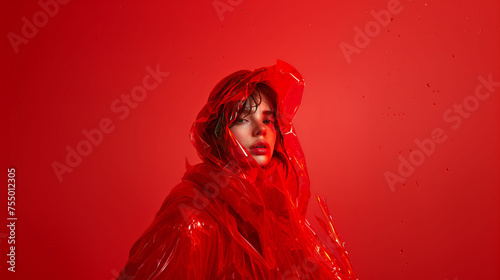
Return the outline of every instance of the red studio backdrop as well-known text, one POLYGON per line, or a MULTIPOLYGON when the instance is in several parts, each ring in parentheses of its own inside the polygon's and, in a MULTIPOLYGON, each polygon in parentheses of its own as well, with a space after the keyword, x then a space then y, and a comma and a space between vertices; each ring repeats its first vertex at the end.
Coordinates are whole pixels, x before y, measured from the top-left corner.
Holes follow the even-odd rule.
MULTIPOLYGON (((499 210, 500 128, 500 2, 492 0, 464 1, 383 0, 371 1, 276 1, 250 0, 162 1, 90 1, 42 0, 38 1, 2 1, 1 126, 0 243, 0 279, 115 279, 126 261, 130 247, 151 222, 162 201, 183 175, 186 159, 191 165, 200 161, 188 138, 189 129, 213 86, 226 75, 237 70, 273 65, 278 58, 296 67, 307 80, 303 100, 294 123, 308 162, 312 193, 324 196, 359 279, 434 279, 439 280, 500 279, 499 210)), ((307 216, 313 217, 317 210, 311 205, 307 216)))

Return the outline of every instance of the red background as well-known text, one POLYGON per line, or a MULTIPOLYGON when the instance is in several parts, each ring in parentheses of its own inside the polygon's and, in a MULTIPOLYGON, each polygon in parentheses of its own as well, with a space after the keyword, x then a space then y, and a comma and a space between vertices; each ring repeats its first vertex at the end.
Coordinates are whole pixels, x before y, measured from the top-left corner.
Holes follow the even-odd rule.
MULTIPOLYGON (((211 89, 222 77, 237 70, 272 65, 279 58, 295 66, 305 77, 307 85, 295 125, 308 161, 312 192, 325 196, 359 279, 499 279, 499 194, 500 178, 499 127, 500 87, 493 87, 495 91, 455 129, 443 119, 443 113, 473 95, 480 75, 500 82, 500 5, 498 1, 446 1, 400 0, 402 12, 392 15, 392 21, 370 40, 368 44, 352 55, 350 64, 338 46, 342 42, 354 45, 355 27, 361 28, 374 19, 370 12, 386 9, 389 1, 309 1, 219 0, 234 8, 224 12, 222 21, 211 1, 113 1, 73 1, 59 5, 59 9, 35 35, 19 45, 17 54, 8 36, 9 32, 22 36, 23 16, 32 22, 34 14, 42 9, 36 1, 2 1, 2 7, 1 158, 2 186, 0 190, 0 222, 7 225, 7 168, 16 168, 16 273, 7 272, 7 227, 0 226, 1 279, 114 279, 126 260, 129 248, 152 220, 162 201, 183 174, 185 159, 192 163, 199 161, 188 139, 189 128, 211 89), (65 164, 66 146, 74 148, 86 138, 81 131, 96 129, 103 118, 109 118, 115 127, 71 173, 64 173, 60 183, 51 165, 55 161, 65 164), (430 138, 434 128, 442 128, 447 136, 412 174, 390 189, 383 172, 398 173, 399 155, 406 159, 418 148, 413 141, 430 138), (171 74, 122 120, 111 109, 112 102, 142 83, 148 65, 171 74)), ((310 214, 316 212, 312 202, 310 214)))

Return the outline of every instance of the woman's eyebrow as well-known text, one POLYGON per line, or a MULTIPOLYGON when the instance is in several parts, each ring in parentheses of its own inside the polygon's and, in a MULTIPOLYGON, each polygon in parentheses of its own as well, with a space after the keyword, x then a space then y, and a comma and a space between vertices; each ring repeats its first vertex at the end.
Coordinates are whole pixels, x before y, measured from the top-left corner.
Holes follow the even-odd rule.
POLYGON ((263 114, 266 115, 273 115, 274 117, 275 113, 271 110, 270 110, 263 111, 263 114))

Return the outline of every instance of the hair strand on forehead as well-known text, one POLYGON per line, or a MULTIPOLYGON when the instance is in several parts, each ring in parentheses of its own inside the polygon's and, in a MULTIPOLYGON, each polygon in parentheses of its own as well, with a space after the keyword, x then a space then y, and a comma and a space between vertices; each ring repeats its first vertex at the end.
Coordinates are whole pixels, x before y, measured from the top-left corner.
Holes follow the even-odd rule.
POLYGON ((270 103, 270 107, 271 107, 275 116, 276 112, 276 94, 274 90, 270 87, 264 83, 257 83, 253 92, 245 101, 241 101, 242 105, 237 112, 236 117, 230 125, 230 127, 234 125, 235 121, 243 118, 255 112, 262 102, 262 95, 264 95, 269 99, 270 103))

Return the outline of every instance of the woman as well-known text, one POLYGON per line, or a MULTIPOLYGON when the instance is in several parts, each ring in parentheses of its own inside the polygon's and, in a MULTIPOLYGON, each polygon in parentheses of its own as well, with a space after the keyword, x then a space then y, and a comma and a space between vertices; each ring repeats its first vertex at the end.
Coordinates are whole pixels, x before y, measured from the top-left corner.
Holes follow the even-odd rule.
POLYGON ((304 85, 301 75, 291 65, 278 60, 276 65, 249 71, 244 70, 233 73, 219 82, 212 91, 207 102, 198 115, 191 129, 190 138, 202 160, 198 165, 188 166, 181 183, 174 188, 164 202, 151 225, 131 249, 129 259, 118 279, 355 279, 344 249, 335 231, 324 200, 317 198, 325 215, 326 222, 318 219, 328 238, 326 246, 311 229, 305 218, 305 213, 310 195, 308 174, 303 153, 293 126, 292 121, 300 103, 304 85))

